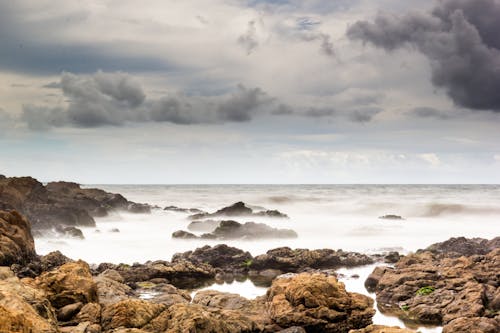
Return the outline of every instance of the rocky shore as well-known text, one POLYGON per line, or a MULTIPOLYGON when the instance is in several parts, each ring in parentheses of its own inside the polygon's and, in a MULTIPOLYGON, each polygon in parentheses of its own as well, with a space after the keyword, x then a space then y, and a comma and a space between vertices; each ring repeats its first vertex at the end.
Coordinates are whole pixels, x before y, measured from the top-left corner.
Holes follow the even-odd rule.
MULTIPOLYGON (((296 249, 281 247, 256 256, 237 248, 224 245, 206 246, 174 255, 170 261, 151 261, 131 265, 107 263, 92 265, 80 260, 73 260, 56 251, 40 257, 36 252, 31 229, 62 228, 68 233, 77 232, 70 228, 117 209, 147 214, 151 206, 133 203, 120 196, 95 189, 82 189, 78 184, 61 182, 44 185, 31 178, 0 178, 0 316, 0 332, 60 333, 233 332, 278 332, 405 333, 414 331, 403 328, 372 325, 375 311, 373 298, 348 291, 335 273, 338 268, 379 264, 365 282, 366 289, 375 293, 379 311, 396 316, 415 325, 424 324, 442 325, 444 333, 459 332, 496 333, 500 324, 500 238, 486 239, 453 238, 405 256, 396 252, 374 255, 328 249, 296 249), (199 291, 192 297, 192 291, 222 281, 243 281, 249 278, 254 284, 268 288, 264 296, 248 299, 236 294, 207 290, 199 291)), ((212 213, 196 212, 212 219, 220 217, 256 216, 261 213, 284 216, 278 212, 248 207, 241 202, 212 213)), ((196 210, 174 207, 166 207, 170 210, 188 214, 196 210)))

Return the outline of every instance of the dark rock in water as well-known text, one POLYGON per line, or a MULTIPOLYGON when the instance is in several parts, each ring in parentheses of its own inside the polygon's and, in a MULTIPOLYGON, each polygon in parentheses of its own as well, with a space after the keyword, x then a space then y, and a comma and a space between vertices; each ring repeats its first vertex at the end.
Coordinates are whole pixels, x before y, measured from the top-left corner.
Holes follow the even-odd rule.
POLYGON ((59 251, 55 251, 51 252, 46 255, 40 257, 40 260, 42 271, 49 271, 55 268, 57 268, 67 263, 73 262, 73 260, 65 256, 59 251))
POLYGON ((460 237, 456 238, 452 238, 444 242, 433 244, 424 250, 429 251, 435 253, 447 254, 449 256, 460 256, 483 255, 491 251, 492 249, 500 247, 500 237, 495 238, 490 241, 486 240, 488 239, 476 238, 468 239, 464 237, 460 237))
POLYGON ((183 231, 184 230, 180 230, 178 231, 174 231, 176 232, 172 233, 172 238, 187 239, 196 239, 199 237, 189 232, 183 231))
POLYGON ((294 238, 299 237, 295 231, 288 229, 280 229, 269 227, 268 225, 261 223, 249 222, 242 224, 235 221, 227 220, 229 221, 221 221, 219 225, 212 233, 212 234, 221 239, 240 239, 238 238, 253 239, 278 238, 294 238))
POLYGON ((345 252, 341 250, 322 249, 318 250, 298 249, 293 250, 288 247, 283 247, 270 250, 265 254, 254 257, 250 269, 258 270, 271 269, 277 269, 286 272, 301 272, 308 268, 319 269, 330 269, 342 267, 351 267, 371 264, 374 262, 372 258, 366 255, 354 252, 345 252))
POLYGON ((368 289, 376 292, 377 302, 382 312, 392 314, 417 323, 441 325, 445 325, 443 332, 467 332, 467 329, 459 330, 455 325, 463 318, 487 322, 489 319, 479 319, 497 313, 500 309, 500 290, 498 286, 498 270, 500 259, 500 248, 493 249, 486 253, 489 244, 496 244, 495 240, 490 241, 478 239, 453 238, 445 242, 432 245, 427 249, 405 256, 397 262, 394 268, 383 267, 377 267, 365 283, 368 289), (450 324, 453 329, 447 328, 450 324))
POLYGON ((0 266, 9 266, 13 264, 18 264, 23 265, 36 258, 34 242, 31 232, 31 227, 29 221, 16 211, 0 211, 0 266))
POLYGON ((127 211, 131 213, 142 214, 147 214, 151 213, 151 206, 150 206, 147 204, 134 203, 130 203, 127 207, 127 211))
POLYGON ((200 213, 189 216, 190 220, 198 220, 211 218, 218 217, 230 217, 253 216, 259 217, 282 218, 288 218, 288 216, 276 210, 269 210, 254 212, 252 208, 248 207, 244 202, 238 202, 230 206, 225 207, 213 213, 200 213))
POLYGON ((182 208, 175 206, 168 206, 163 209, 166 211, 170 211, 186 213, 195 214, 201 214, 205 213, 205 212, 199 209, 193 208, 182 208))
POLYGON ((221 221, 213 220, 205 220, 203 221, 194 221, 189 224, 187 228, 191 231, 204 232, 211 232, 215 230, 219 225, 221 221))
POLYGON ((117 228, 113 228, 109 230, 109 232, 114 233, 118 233, 121 231, 117 228))
POLYGON ((384 256, 384 262, 389 263, 395 263, 400 260, 401 256, 397 251, 392 251, 388 253, 384 256))
POLYGON ((55 229, 56 232, 65 237, 75 238, 80 239, 84 239, 83 231, 75 227, 69 226, 62 226, 58 225, 55 229))
POLYGON ((254 270, 250 270, 248 273, 249 278, 255 286, 266 287, 270 287, 272 283, 273 280, 284 273, 280 270, 274 269, 266 269, 264 270, 258 271, 254 270))
POLYGON ((247 268, 252 259, 251 253, 239 249, 222 244, 211 247, 207 245, 192 251, 181 253, 176 253, 172 258, 172 262, 189 261, 197 264, 202 263, 206 263, 215 268, 219 268, 225 271, 242 271, 247 268))
POLYGON ((401 216, 397 215, 390 214, 388 215, 380 216, 379 219, 394 220, 404 220, 401 216))

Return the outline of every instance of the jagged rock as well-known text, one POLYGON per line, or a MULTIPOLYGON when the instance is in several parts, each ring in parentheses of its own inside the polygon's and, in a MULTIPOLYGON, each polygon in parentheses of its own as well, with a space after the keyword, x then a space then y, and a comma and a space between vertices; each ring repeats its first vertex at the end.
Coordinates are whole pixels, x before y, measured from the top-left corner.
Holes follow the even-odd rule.
POLYGON ((201 221, 194 221, 189 224, 187 228, 191 231, 200 232, 211 232, 215 230, 219 225, 221 221, 215 220, 203 220, 201 221))
POLYGON ((172 258, 172 262, 176 262, 184 260, 192 262, 196 264, 205 263, 210 265, 215 268, 219 268, 225 271, 243 271, 246 267, 251 262, 252 258, 251 254, 242 250, 222 244, 211 247, 207 245, 192 251, 181 253, 176 253, 172 258))
POLYGON ((373 306, 373 300, 366 296, 359 294, 346 292, 344 285, 334 277, 321 274, 302 273, 297 275, 284 276, 274 280, 267 293, 268 310, 271 318, 275 323, 284 328, 300 326, 309 332, 335 332, 346 333, 353 329, 363 328, 372 323, 372 318, 375 313, 373 306))
POLYGON ((415 331, 403 328, 397 327, 392 327, 377 325, 370 325, 362 329, 356 330, 352 330, 348 333, 415 333, 415 331))
POLYGON ((46 292, 48 298, 54 307, 58 309, 70 304, 81 302, 84 304, 97 301, 97 287, 93 280, 88 264, 81 260, 79 261, 65 264, 54 270, 42 274, 34 281, 34 285, 46 292))
POLYGON ((81 323, 82 322, 89 322, 92 324, 100 324, 101 320, 101 305, 96 303, 86 303, 81 309, 78 313, 75 318, 75 322, 81 323))
POLYGON ((247 239, 256 239, 279 238, 294 238, 299 237, 295 231, 288 229, 278 229, 270 227, 262 223, 248 222, 243 224, 230 220, 228 221, 221 221, 219 225, 211 234, 215 236, 218 239, 238 239, 242 238, 247 239))
POLYGON ((46 255, 40 257, 41 269, 43 271, 49 271, 55 268, 57 268, 67 263, 73 262, 73 260, 65 256, 59 251, 55 251, 51 252, 46 255))
POLYGON ((443 327, 443 333, 498 333, 500 330, 500 317, 497 316, 497 318, 475 317, 477 318, 458 318, 452 321, 443 327))
POLYGON ((84 239, 85 238, 81 229, 71 226, 64 226, 58 225, 55 229, 56 232, 65 237, 80 239, 84 239))
POLYGON ((122 300, 127 299, 133 295, 132 289, 128 286, 122 283, 110 278, 109 278, 102 274, 97 277, 93 278, 96 285, 98 298, 100 304, 110 304, 115 303, 122 300))
POLYGON ((5 212, 7 211, 0 211, 0 266, 9 266, 13 264, 18 264, 23 265, 36 258, 36 254, 34 245, 34 241, 30 230, 31 226, 28 220, 15 211, 5 212))
POLYGON ((198 220, 211 218, 218 217, 230 217, 253 216, 261 217, 280 218, 288 218, 288 216, 276 210, 265 210, 257 212, 254 212, 252 208, 248 207, 245 203, 241 202, 234 203, 233 205, 222 208, 213 213, 207 213, 205 212, 192 215, 189 218, 193 220, 198 220))
POLYGON ((22 282, 6 267, 0 267, 0 332, 21 332, 44 333, 57 333, 57 321, 54 309, 42 291, 31 287, 22 282))
POLYGON ((464 237, 460 237, 456 238, 451 238, 444 242, 434 244, 425 249, 427 251, 438 254, 445 254, 448 256, 458 257, 461 256, 482 255, 486 254, 495 248, 500 247, 500 237, 495 238, 490 241, 486 239, 476 238, 468 239, 464 237))
POLYGON ((122 327, 127 328, 141 328, 144 326, 161 313, 166 307, 165 305, 157 304, 142 300, 128 299, 116 303, 105 306, 102 312, 102 325, 105 330, 109 330, 122 327))
POLYGON ((487 241, 453 239, 446 242, 433 245, 429 247, 432 251, 420 251, 402 258, 393 268, 377 268, 372 274, 366 283, 370 289, 376 292, 378 305, 381 311, 400 316, 401 318, 421 323, 440 325, 445 325, 459 318, 469 318, 482 317, 489 313, 494 313, 499 310, 500 291, 498 285, 498 270, 500 259, 500 248, 495 249, 486 254, 476 254, 458 257, 458 253, 481 253, 487 241), (475 243, 479 249, 472 248, 475 243))
POLYGON ((320 269, 332 269, 342 267, 351 267, 370 264, 373 264, 373 259, 366 255, 354 252, 345 252, 341 250, 320 249, 320 250, 297 249, 293 250, 288 247, 283 247, 270 250, 265 254, 254 257, 249 269, 255 270, 276 269, 285 272, 300 272, 307 268, 320 269))
POLYGON ((172 238, 185 239, 196 239, 199 237, 194 234, 189 232, 188 232, 180 230, 178 231, 174 231, 176 232, 172 233, 172 238))

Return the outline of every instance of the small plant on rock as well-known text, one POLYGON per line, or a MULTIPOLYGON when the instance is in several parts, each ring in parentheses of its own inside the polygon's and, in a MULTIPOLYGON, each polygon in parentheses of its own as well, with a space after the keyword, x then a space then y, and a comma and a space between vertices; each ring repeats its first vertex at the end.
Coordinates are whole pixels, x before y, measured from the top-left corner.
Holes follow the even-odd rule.
POLYGON ((430 294, 435 291, 435 288, 431 286, 427 286, 419 289, 416 293, 416 295, 421 296, 425 296, 430 294))
POLYGON ((253 263, 252 259, 248 259, 246 260, 242 263, 242 267, 243 266, 247 268, 249 268, 252 264, 253 263))

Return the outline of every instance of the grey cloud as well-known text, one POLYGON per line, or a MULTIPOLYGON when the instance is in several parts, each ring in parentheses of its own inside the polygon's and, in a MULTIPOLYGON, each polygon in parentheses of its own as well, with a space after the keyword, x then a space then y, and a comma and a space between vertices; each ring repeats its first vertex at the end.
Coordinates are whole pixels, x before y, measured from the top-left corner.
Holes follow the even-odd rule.
POLYGON ((60 82, 52 82, 48 83, 42 86, 42 88, 53 89, 60 89, 62 87, 60 82))
POLYGON ((362 123, 366 123, 372 121, 375 116, 383 111, 381 108, 372 107, 368 107, 366 108, 356 109, 348 112, 347 114, 349 119, 354 122, 362 123))
POLYGON ((30 105, 24 105, 21 120, 27 123, 30 128, 38 130, 44 130, 54 127, 74 126, 79 127, 121 126, 128 122, 169 122, 177 124, 186 124, 236 122, 250 121, 252 117, 268 107, 272 107, 274 99, 258 88, 249 89, 240 84, 234 93, 218 96, 186 96, 181 94, 165 96, 156 100, 147 100, 141 85, 134 77, 122 72, 108 73, 100 71, 94 74, 82 76, 69 73, 64 73, 61 78, 60 85, 62 92, 68 101, 67 106, 50 107, 30 105))
POLYGON ((248 24, 247 31, 242 35, 238 38, 238 42, 245 50, 248 55, 249 55, 257 48, 259 44, 257 40, 257 34, 255 22, 254 20, 248 22, 248 24))
POLYGON ((418 107, 413 109, 408 113, 411 115, 421 118, 428 118, 441 119, 443 120, 452 118, 452 115, 446 112, 430 107, 418 107))
POLYGON ((435 86, 444 88, 449 96, 456 104, 469 109, 500 111, 500 34, 500 19, 500 0, 443 0, 429 13, 423 13, 411 12, 404 15, 394 15, 386 13, 381 13, 371 22, 363 21, 357 22, 347 30, 347 36, 352 39, 364 41, 389 51, 404 47, 414 47, 422 53, 429 59, 432 70, 432 81, 435 86))

